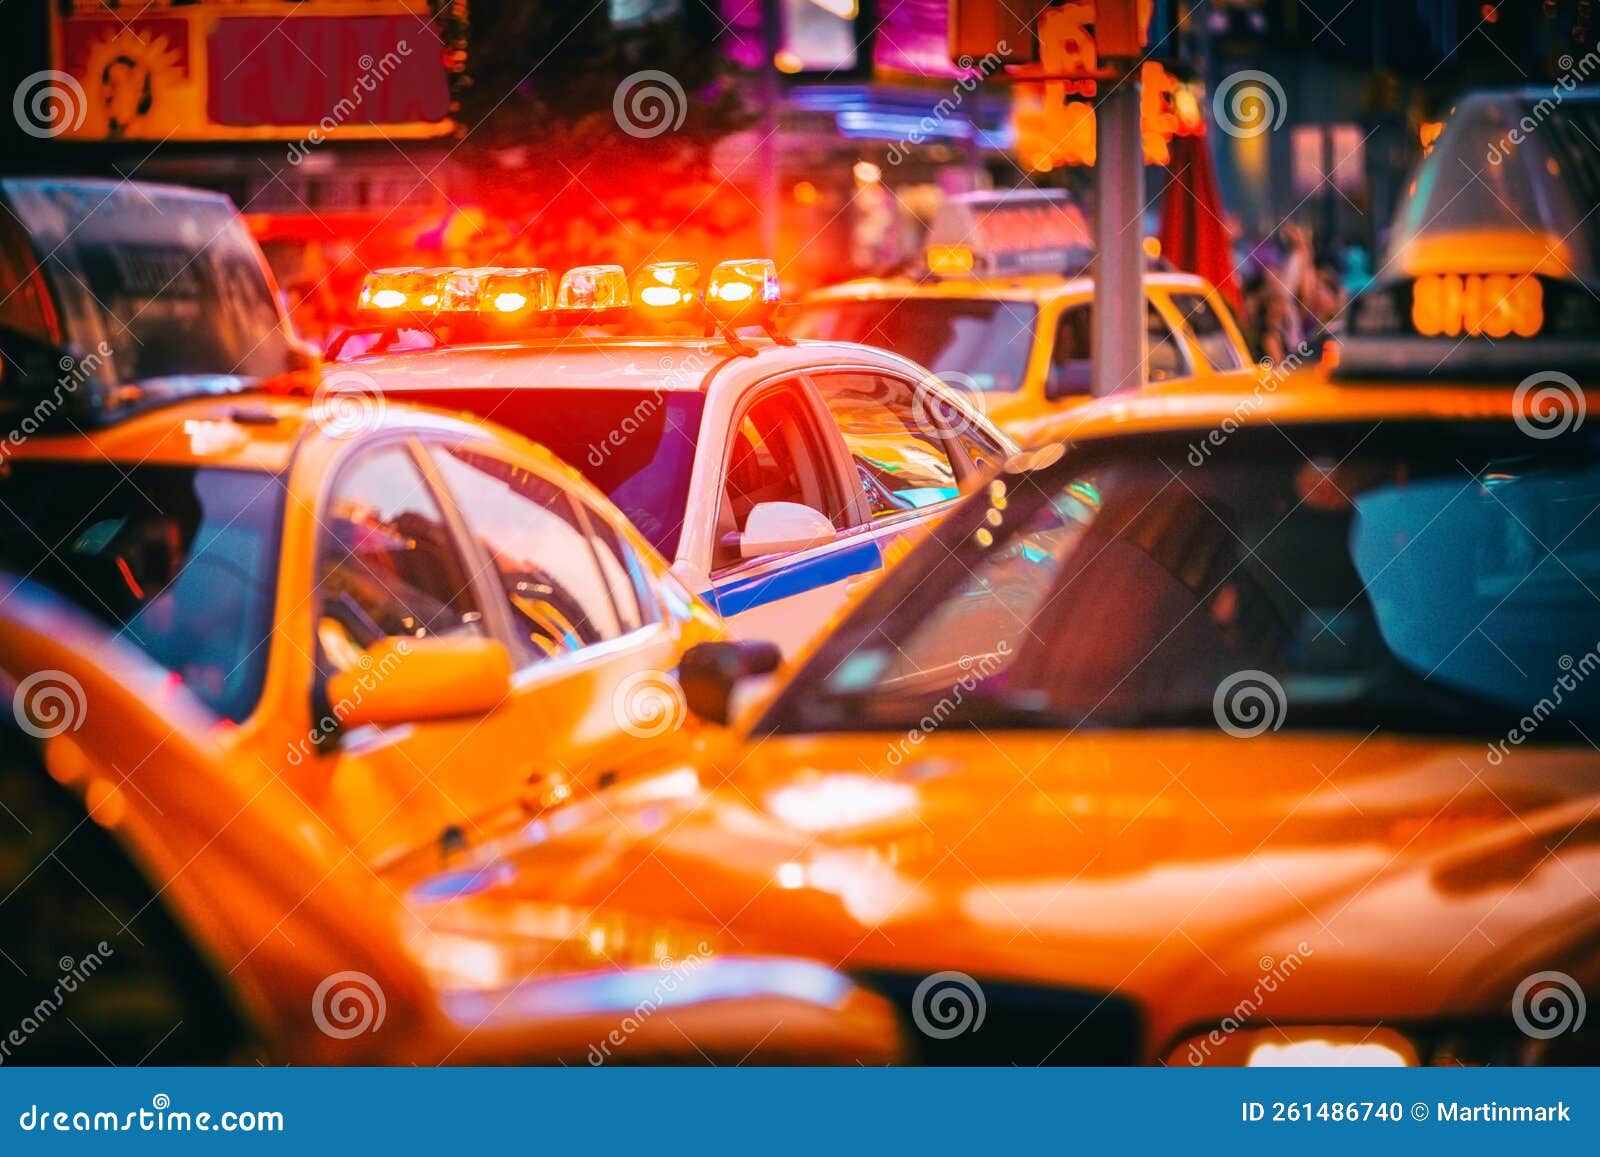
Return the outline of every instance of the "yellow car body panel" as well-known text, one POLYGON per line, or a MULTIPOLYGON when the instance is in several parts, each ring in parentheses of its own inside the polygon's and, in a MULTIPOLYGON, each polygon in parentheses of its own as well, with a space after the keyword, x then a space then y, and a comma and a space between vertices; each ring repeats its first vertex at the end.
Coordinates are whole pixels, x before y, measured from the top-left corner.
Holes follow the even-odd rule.
POLYGON ((636 1009, 597 1002, 586 980, 626 977, 655 1013, 630 1025, 615 1054, 631 1061, 753 1060, 883 1062, 898 1056, 897 1027, 883 1002, 813 964, 752 960, 707 919, 669 920, 524 895, 508 906, 464 897, 475 889, 469 878, 437 894, 419 885, 568 800, 687 753, 701 740, 697 721, 668 718, 669 727, 621 727, 629 679, 664 680, 688 646, 726 637, 718 617, 672 579, 655 551, 576 473, 516 435, 417 408, 393 406, 365 433, 378 439, 431 433, 512 454, 607 516, 644 566, 652 592, 676 591, 677 609, 656 608, 655 622, 609 642, 519 671, 499 707, 475 716, 358 729, 319 747, 315 742, 316 539, 333 472, 361 442, 319 429, 310 400, 249 396, 178 404, 91 434, 35 437, 14 448, 9 460, 216 465, 278 473, 288 494, 278 543, 276 602, 261 695, 239 724, 217 718, 176 676, 65 600, 21 576, 6 575, 0 613, 0 687, 10 694, 35 673, 64 675, 83 689, 75 725, 40 739, 41 764, 128 853, 238 1008, 260 1051, 236 1060, 404 1064, 583 1061, 636 1009), (329 1033, 322 985, 352 973, 384 1002, 387 1018, 375 1031, 329 1033), (661 979, 688 960, 694 973, 666 986, 679 996, 663 1001, 661 979))

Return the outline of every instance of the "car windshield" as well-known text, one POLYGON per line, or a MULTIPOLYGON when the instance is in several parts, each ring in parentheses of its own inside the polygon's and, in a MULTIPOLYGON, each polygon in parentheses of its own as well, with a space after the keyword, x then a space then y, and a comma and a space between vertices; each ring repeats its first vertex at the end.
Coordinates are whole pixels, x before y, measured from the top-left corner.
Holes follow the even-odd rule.
POLYGON ((1237 431, 1219 448, 1174 437, 1127 437, 1069 454, 1056 465, 1002 478, 964 504, 937 535, 866 599, 796 676, 762 725, 786 730, 913 729, 948 723, 985 727, 1218 727, 1246 734, 1267 729, 1407 730, 1479 735, 1493 740, 1585 742, 1600 726, 1600 440, 1588 430, 1539 441, 1505 422, 1390 424, 1237 431))
POLYGON ((921 364, 956 385, 981 392, 1013 392, 1021 387, 1032 346, 1038 310, 1032 304, 979 298, 969 299, 905 297, 901 298, 813 302, 801 306, 786 327, 792 336, 854 342, 885 348, 921 364))
POLYGON ((405 390, 405 399, 455 410, 465 410, 495 422, 545 446, 596 484, 668 560, 675 558, 684 520, 704 397, 696 391, 643 389, 557 388, 405 390))
POLYGON ((50 587, 176 673, 202 701, 226 718, 239 722, 251 712, 260 696, 271 631, 279 530, 284 490, 280 478, 263 472, 153 465, 20 460, 0 475, 0 566, 12 573, 5 585, 25 577, 50 587))

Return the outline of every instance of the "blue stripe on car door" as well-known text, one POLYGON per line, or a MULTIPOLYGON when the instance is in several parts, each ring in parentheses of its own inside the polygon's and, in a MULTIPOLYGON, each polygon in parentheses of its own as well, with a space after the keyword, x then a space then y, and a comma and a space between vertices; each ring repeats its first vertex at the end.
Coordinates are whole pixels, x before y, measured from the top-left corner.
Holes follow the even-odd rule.
POLYGON ((787 564, 776 570, 753 576, 735 579, 706 593, 704 597, 724 616, 731 616, 776 601, 834 584, 854 576, 880 569, 883 564, 879 543, 872 538, 859 543, 787 564))

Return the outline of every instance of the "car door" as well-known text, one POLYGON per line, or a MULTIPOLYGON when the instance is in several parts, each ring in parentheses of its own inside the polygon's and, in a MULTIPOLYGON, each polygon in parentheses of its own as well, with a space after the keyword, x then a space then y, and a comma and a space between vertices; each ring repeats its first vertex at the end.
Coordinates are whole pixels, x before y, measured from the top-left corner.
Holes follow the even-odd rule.
POLYGON ((618 605, 612 583, 593 548, 582 512, 550 477, 480 445, 403 438, 360 447, 336 468, 319 520, 315 658, 324 677, 359 666, 370 678, 384 678, 366 651, 386 638, 473 636, 496 638, 510 650, 515 671, 507 696, 495 709, 474 717, 355 728, 340 734, 332 758, 331 823, 347 834, 359 855, 377 868, 420 853, 447 861, 454 853, 608 778, 624 761, 649 755, 653 741, 673 742, 684 715, 664 681, 676 660, 673 633, 663 622, 659 604, 618 605), (621 721, 625 678, 643 671, 666 715, 626 729, 621 721))
POLYGON ((812 388, 802 378, 784 378, 757 389, 732 413, 722 460, 721 495, 717 498, 708 597, 739 637, 774 641, 787 652, 804 643, 844 601, 850 579, 877 569, 881 561, 874 543, 853 541, 846 533, 861 523, 860 511, 837 439, 812 388), (811 508, 827 523, 826 540, 804 548, 749 556, 742 543, 753 511, 762 503, 784 503, 811 508))

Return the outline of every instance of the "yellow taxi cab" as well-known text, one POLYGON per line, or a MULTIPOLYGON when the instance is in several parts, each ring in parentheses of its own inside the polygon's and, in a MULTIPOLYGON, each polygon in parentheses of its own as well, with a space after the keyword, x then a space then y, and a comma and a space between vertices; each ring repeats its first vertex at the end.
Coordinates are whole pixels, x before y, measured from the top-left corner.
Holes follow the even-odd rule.
MULTIPOLYGON (((797 336, 877 344, 930 367, 938 376, 968 391, 988 418, 1026 445, 1035 438, 1041 423, 1091 397, 1093 280, 1088 271, 1090 237, 1081 213, 1063 194, 1033 191, 965 194, 951 198, 932 227, 923 275, 855 280, 813 292, 798 306, 789 330, 797 336)), ((1197 276, 1157 268, 1146 271, 1146 383, 1162 383, 1249 369, 1253 362, 1232 313, 1212 284, 1197 276)))
MULTIPOLYGON (((1342 363, 1240 391, 1214 381, 1106 398, 1062 419, 1058 439, 1020 455, 980 493, 968 498, 763 695, 743 680, 744 644, 720 641, 690 652, 679 667, 692 710, 736 723, 686 760, 630 784, 627 799, 579 804, 560 837, 485 854, 478 870, 515 863, 506 885, 670 916, 711 910, 753 949, 806 953, 893 998, 920 1060, 989 1063, 1360 1065, 1596 1064, 1600 1030, 1584 1006, 1600 987, 1600 436, 1572 379, 1596 372, 1593 286, 1575 272, 1595 253, 1593 225, 1564 239, 1568 276, 1491 265, 1496 293, 1457 296, 1453 315, 1422 306, 1431 276, 1474 277, 1478 254, 1462 247, 1456 272, 1402 272, 1373 291, 1406 309, 1359 304, 1342 363), (1528 277, 1559 311, 1525 311, 1528 277)), ((1471 118, 1447 129, 1418 187, 1453 173, 1471 118)), ((1592 214, 1596 185, 1546 179, 1544 200, 1592 214)))
POLYGON ((500 428, 370 396, 340 397, 331 377, 312 397, 267 384, 176 376, 104 386, 92 367, 5 330, 5 434, 0 462, 0 687, 10 708, 0 729, 0 802, 7 833, 0 859, 0 933, 10 962, 1 983, 5 1063, 236 1061, 402 1063, 740 1059, 810 1061, 894 1055, 894 1023, 877 1001, 824 966, 744 955, 713 926, 529 899, 497 904, 455 866, 509 832, 528 837, 550 808, 682 747, 693 734, 669 674, 692 644, 724 637, 722 625, 599 492, 544 450, 500 428))

